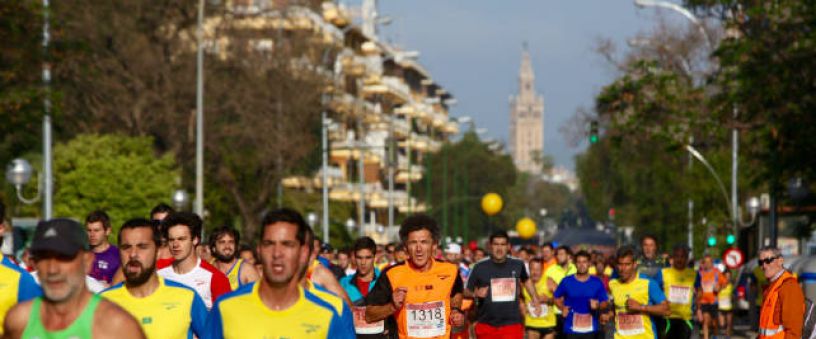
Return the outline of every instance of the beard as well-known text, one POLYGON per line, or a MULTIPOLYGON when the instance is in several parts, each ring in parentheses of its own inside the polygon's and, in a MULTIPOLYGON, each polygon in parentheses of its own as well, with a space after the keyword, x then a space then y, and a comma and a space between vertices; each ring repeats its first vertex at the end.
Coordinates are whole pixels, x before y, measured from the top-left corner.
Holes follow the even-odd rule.
POLYGON ((150 266, 146 268, 142 266, 141 262, 131 260, 123 267, 123 271, 125 276, 125 281, 126 285, 133 286, 138 286, 142 285, 148 281, 155 271, 155 262, 150 266), (138 264, 141 269, 141 272, 129 272, 126 267, 132 264, 138 264))
POLYGON ((229 255, 221 253, 216 250, 212 252, 212 255, 217 261, 222 262, 229 262, 235 259, 235 253, 229 254, 229 255))

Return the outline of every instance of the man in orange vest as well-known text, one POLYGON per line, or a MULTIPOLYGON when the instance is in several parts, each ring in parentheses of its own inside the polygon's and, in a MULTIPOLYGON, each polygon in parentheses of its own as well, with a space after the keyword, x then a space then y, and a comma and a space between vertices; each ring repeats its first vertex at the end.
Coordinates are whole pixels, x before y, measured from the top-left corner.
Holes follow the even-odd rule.
POLYGON ((764 293, 762 306, 760 310, 759 329, 759 339, 787 339, 800 338, 802 334, 804 305, 804 295, 795 277, 783 267, 784 260, 776 247, 765 247, 759 251, 758 262, 770 284, 764 293))

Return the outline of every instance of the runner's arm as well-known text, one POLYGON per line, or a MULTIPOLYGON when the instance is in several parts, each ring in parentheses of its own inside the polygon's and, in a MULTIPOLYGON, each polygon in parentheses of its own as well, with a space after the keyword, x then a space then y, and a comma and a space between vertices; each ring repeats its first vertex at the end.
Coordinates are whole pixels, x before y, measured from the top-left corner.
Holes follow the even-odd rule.
POLYGON ((539 305, 540 303, 537 292, 534 285, 532 281, 532 279, 528 279, 524 282, 524 286, 526 289, 531 298, 534 305, 539 305))
POLYGON ((2 338, 6 339, 17 338, 21 338, 28 321, 28 317, 31 308, 32 302, 24 302, 14 306, 8 311, 4 320, 3 330, 4 329, 2 338))
POLYGON ((323 266, 319 265, 315 267, 315 268, 312 274, 312 278, 314 282, 319 284, 331 292, 343 299, 347 305, 351 306, 352 304, 347 294, 335 277, 333 273, 323 266))
POLYGON ((246 267, 242 267, 241 272, 241 276, 240 278, 243 284, 249 284, 256 281, 260 278, 258 273, 256 269, 250 265, 245 262, 246 267))
POLYGON ((393 304, 392 299, 393 293, 391 284, 389 278, 385 273, 381 273, 380 277, 376 282, 374 286, 365 298, 366 310, 365 319, 366 317, 366 322, 371 323, 385 319, 390 315, 396 312, 396 308, 393 304))

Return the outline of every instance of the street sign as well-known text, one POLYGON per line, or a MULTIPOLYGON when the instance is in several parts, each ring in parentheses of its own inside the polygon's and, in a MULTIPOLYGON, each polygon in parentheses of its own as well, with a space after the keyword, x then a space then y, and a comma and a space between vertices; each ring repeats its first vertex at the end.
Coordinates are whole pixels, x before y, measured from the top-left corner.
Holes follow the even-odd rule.
POLYGON ((727 268, 732 269, 736 269, 740 267, 745 262, 745 257, 744 253, 737 248, 732 247, 726 250, 723 255, 723 261, 727 268))

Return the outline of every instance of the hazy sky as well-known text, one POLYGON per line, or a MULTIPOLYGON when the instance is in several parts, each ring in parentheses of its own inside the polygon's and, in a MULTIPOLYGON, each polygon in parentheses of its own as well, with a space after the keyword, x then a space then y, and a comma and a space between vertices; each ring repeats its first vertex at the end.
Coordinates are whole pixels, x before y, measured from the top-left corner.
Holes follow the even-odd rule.
MULTIPOLYGON (((545 153, 554 156, 556 164, 574 168, 574 154, 581 152, 586 144, 573 148, 568 146, 560 129, 580 105, 591 109, 595 94, 615 77, 612 68, 593 51, 598 38, 610 38, 624 49, 626 39, 650 28, 656 17, 653 9, 637 10, 632 1, 616 0, 449 0, 379 0, 379 13, 394 18, 392 25, 380 29, 381 38, 395 43, 408 50, 418 50, 421 54, 419 61, 428 69, 434 79, 453 94, 459 100, 452 110, 454 116, 471 115, 479 127, 487 127, 489 135, 506 141, 508 134, 509 96, 517 91, 517 82, 523 41, 528 43, 536 75, 537 91, 545 97, 545 153)), ((358 0, 343 2, 350 5, 359 4, 358 0)))

